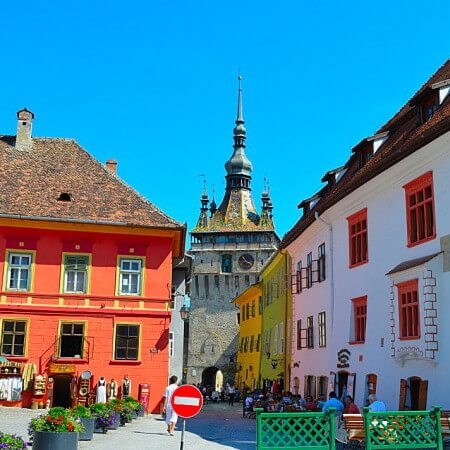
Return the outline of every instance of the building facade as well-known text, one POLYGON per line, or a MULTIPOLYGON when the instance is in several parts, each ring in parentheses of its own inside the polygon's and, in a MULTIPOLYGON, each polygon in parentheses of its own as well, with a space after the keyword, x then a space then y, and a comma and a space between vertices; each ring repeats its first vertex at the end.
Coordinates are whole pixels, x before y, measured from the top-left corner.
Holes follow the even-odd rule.
POLYGON ((272 204, 268 192, 262 193, 262 210, 260 214, 256 211, 251 191, 251 181, 252 165, 245 153, 246 139, 242 106, 242 92, 239 86, 237 119, 234 131, 234 152, 225 165, 226 173, 226 188, 224 198, 218 208, 213 197, 211 203, 206 192, 202 194, 200 215, 196 226, 191 232, 191 248, 190 253, 193 257, 190 321, 189 319, 188 382, 220 387, 223 381, 233 383, 235 378, 238 331, 235 306, 230 302, 244 290, 257 281, 258 274, 276 248, 279 241, 275 233, 272 217, 272 204))
POLYGON ((286 250, 275 252, 260 274, 262 286, 262 310, 261 343, 262 343, 260 369, 260 385, 266 390, 270 390, 275 393, 280 392, 290 383, 290 371, 291 337, 289 325, 291 321, 290 316, 290 257, 286 250))
POLYGON ((169 362, 168 340, 171 315, 170 307, 173 258, 180 258, 184 252, 185 227, 167 216, 122 181, 116 174, 116 163, 112 161, 103 166, 71 139, 35 138, 30 134, 34 115, 26 109, 18 112, 18 136, 0 136, 0 273, 2 290, 0 296, 0 377, 3 388, 6 384, 13 389, 1 389, 0 401, 12 405, 53 405, 68 406, 96 401, 96 384, 106 382, 109 397, 129 394, 137 398, 140 384, 149 384, 150 396, 147 407, 149 411, 159 411, 163 392, 167 382, 169 362))
POLYGON ((262 311, 262 284, 258 282, 249 287, 237 297, 233 302, 238 310, 239 336, 238 341, 239 345, 238 349, 237 360, 236 386, 240 389, 247 387, 253 390, 261 387, 260 376, 261 325, 262 311))
POLYGON ((171 376, 176 375, 180 381, 185 381, 185 376, 187 352, 187 346, 185 340, 188 330, 188 321, 182 319, 180 312, 183 307, 189 308, 188 297, 188 292, 190 284, 190 280, 192 257, 186 254, 183 259, 174 263, 172 274, 172 297, 171 306, 172 314, 169 333, 169 356, 170 360, 169 371, 171 376))
POLYGON ((293 282, 293 330, 297 329, 297 344, 293 353, 293 367, 291 389, 317 396, 335 389, 339 396, 347 393, 355 397, 357 403, 364 406, 370 393, 375 393, 391 409, 425 409, 437 404, 449 407, 442 393, 450 358, 447 293, 450 286, 449 264, 450 220, 447 205, 449 201, 450 149, 450 61, 447 61, 396 115, 372 136, 364 139, 354 148, 351 156, 344 166, 329 172, 322 178, 327 184, 319 193, 301 204, 304 210, 303 216, 284 238, 282 244, 292 255, 292 267, 296 272, 293 282))

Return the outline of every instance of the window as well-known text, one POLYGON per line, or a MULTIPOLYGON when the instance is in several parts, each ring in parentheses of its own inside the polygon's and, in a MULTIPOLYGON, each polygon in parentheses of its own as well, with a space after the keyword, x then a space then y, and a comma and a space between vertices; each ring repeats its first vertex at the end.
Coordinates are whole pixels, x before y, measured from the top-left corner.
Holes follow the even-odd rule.
POLYGON ((406 196, 408 246, 414 246, 435 238, 436 236, 434 206, 433 179, 431 171, 403 186, 404 187, 406 196))
POLYGON ((322 243, 318 248, 318 281, 320 282, 324 281, 326 277, 325 270, 325 243, 322 243))
POLYGON ((30 290, 31 274, 32 254, 24 253, 9 253, 8 258, 7 290, 28 291, 30 290))
POLYGON ((216 289, 218 289, 219 291, 220 285, 219 280, 219 276, 217 275, 215 275, 214 278, 214 282, 216 289))
POLYGON ((205 296, 207 298, 208 298, 210 293, 209 286, 209 277, 210 276, 206 275, 204 277, 205 296))
POLYGON ((252 335, 250 339, 250 352, 253 352, 254 348, 254 336, 252 335))
POLYGON ((222 259, 221 270, 223 273, 231 273, 232 271, 232 255, 226 254, 224 255, 222 255, 222 259))
POLYGON ((85 323, 60 323, 59 349, 58 356, 62 358, 83 358, 84 354, 84 339, 85 323))
POLYGON ((240 312, 237 312, 236 317, 236 324, 239 325, 240 323, 240 319, 241 315, 240 312))
POLYGON ((302 341, 301 336, 302 338, 301 329, 301 320, 297 320, 297 350, 301 350, 302 348, 302 341))
POLYGON ((120 261, 119 286, 119 295, 141 295, 142 273, 142 259, 126 259, 122 258, 120 261))
POLYGON ((273 329, 273 338, 274 336, 273 342, 272 353, 274 354, 278 354, 279 352, 278 339, 279 335, 278 328, 278 323, 273 329))
POLYGON ((245 314, 246 310, 245 309, 245 305, 242 305, 241 310, 242 312, 241 313, 242 321, 245 321, 246 320, 246 316, 245 314))
POLYGON ((326 347, 326 313, 321 311, 318 315, 318 319, 319 339, 319 347, 326 347))
POLYGON ((138 360, 139 352, 139 347, 140 325, 130 324, 116 324, 115 343, 115 360, 138 360))
POLYGON ((422 123, 426 122, 433 117, 434 113, 438 109, 439 105, 439 97, 437 93, 438 92, 433 92, 430 96, 423 101, 420 110, 422 123))
POLYGON ((25 356, 25 345, 27 326, 27 321, 23 320, 2 320, 1 337, 1 341, 0 354, 4 356, 25 356))
POLYGON ((245 286, 248 287, 250 286, 250 279, 249 275, 245 275, 244 279, 245 283, 245 286))
POLYGON ((258 303, 258 310, 260 316, 262 313, 262 298, 263 297, 259 296, 258 303))
POLYGON ((297 293, 300 293, 302 290, 302 262, 300 259, 297 264, 296 279, 296 287, 297 293))
POLYGON ((230 285, 229 280, 229 276, 226 275, 225 278, 225 289, 229 290, 230 285))
POLYGON ((195 275, 194 279, 195 285, 195 291, 198 297, 199 293, 199 280, 198 275, 195 275))
POLYGON ((176 287, 174 286, 172 286, 171 293, 171 297, 170 304, 169 306, 171 310, 175 309, 177 293, 176 287))
POLYGON ((85 255, 64 255, 64 288, 63 292, 68 293, 87 293, 87 288, 88 269, 89 261, 89 256, 85 255))
POLYGON ((367 209, 364 209, 347 218, 349 231, 349 264, 350 268, 358 266, 368 262, 368 242, 367 209))
POLYGON ((244 342, 244 352, 246 353, 248 350, 249 342, 249 338, 250 337, 246 336, 244 342))
POLYGON ((258 336, 256 342, 255 351, 260 351, 260 344, 261 338, 261 334, 258 334, 258 336))
POLYGON ((354 326, 354 330, 353 343, 364 343, 365 341, 366 328, 367 314, 367 296, 352 299, 353 307, 354 326))
POLYGON ((235 289, 239 289, 240 285, 239 280, 239 276, 235 276, 235 289))
POLYGON ((251 313, 253 318, 254 317, 256 316, 255 311, 255 300, 252 300, 251 309, 251 313))
POLYGON ((173 332, 169 332, 169 357, 173 357, 174 351, 174 334, 173 332))
POLYGON ((397 285, 398 291, 399 317, 399 335, 400 339, 416 339, 420 338, 419 311, 418 284, 418 279, 402 283, 397 285))
POLYGON ((239 349, 240 353, 243 353, 244 343, 244 338, 241 338, 240 345, 239 349))
POLYGON ((280 323, 279 326, 279 349, 278 353, 283 354, 284 352, 284 323, 280 323))
POLYGON ((308 288, 312 287, 313 281, 312 259, 312 254, 310 251, 307 256, 306 278, 306 287, 308 288))
POLYGON ((307 348, 314 348, 314 343, 313 324, 313 316, 309 316, 307 319, 307 348))

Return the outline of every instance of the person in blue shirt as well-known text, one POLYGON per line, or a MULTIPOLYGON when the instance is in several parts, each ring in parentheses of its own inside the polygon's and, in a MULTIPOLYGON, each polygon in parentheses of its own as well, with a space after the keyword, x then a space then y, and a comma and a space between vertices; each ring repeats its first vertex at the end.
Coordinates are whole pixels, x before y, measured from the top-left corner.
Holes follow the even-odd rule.
POLYGON ((341 401, 337 399, 336 393, 332 390, 329 394, 329 399, 324 404, 322 408, 322 412, 326 412, 329 408, 335 408, 337 412, 342 412, 344 408, 344 407, 341 401))

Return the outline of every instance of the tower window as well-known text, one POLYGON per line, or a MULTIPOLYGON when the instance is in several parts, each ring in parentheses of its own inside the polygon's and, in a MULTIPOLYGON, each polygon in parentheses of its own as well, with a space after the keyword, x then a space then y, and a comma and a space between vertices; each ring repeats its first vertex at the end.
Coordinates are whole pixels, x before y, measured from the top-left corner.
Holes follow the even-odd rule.
POLYGON ((222 256, 221 271, 224 273, 231 273, 232 271, 232 255, 226 254, 222 256))

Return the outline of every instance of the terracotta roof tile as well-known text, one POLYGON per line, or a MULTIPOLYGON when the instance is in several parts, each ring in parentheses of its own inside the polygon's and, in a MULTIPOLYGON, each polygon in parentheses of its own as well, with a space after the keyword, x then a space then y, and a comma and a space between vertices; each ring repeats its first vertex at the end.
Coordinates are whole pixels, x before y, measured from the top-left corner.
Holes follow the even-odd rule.
POLYGON ((428 121, 418 126, 418 114, 417 107, 411 105, 412 101, 435 83, 450 78, 450 58, 419 90, 413 97, 396 115, 377 131, 377 134, 389 131, 388 139, 369 160, 364 166, 360 168, 358 155, 353 153, 345 165, 348 169, 340 181, 335 185, 328 189, 326 194, 321 190, 322 195, 320 200, 313 209, 301 217, 293 227, 284 236, 281 243, 281 248, 287 247, 294 240, 315 221, 315 212, 322 213, 365 183, 433 140, 450 130, 450 96, 447 97, 428 121))
POLYGON ((29 216, 43 218, 108 223, 115 224, 119 223, 134 226, 177 228, 183 226, 168 216, 115 175, 108 170, 73 140, 54 138, 33 138, 32 150, 28 151, 15 149, 15 136, 0 136, 0 216, 6 215, 29 216), (69 193, 72 201, 57 201, 61 193, 69 193))

